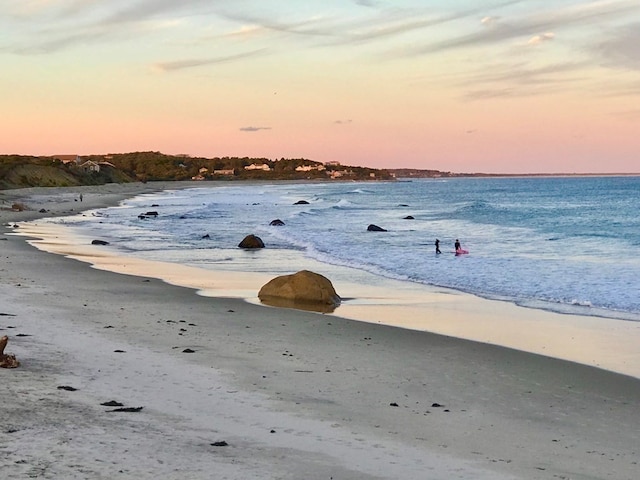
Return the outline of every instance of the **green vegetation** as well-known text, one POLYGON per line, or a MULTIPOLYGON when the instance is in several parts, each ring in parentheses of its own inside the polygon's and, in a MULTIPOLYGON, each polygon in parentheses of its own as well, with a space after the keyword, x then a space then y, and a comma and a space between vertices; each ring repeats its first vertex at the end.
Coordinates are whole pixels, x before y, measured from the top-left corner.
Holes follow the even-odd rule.
POLYGON ((51 157, 39 157, 12 155, 1 155, 0 160, 0 189, 18 188, 35 186, 60 187, 67 186, 104 184, 109 182, 132 181, 128 177, 120 175, 116 170, 98 172, 86 171, 73 164, 66 164, 51 157))
POLYGON ((40 186, 69 186, 142 181, 225 180, 229 181, 246 180, 336 179, 345 180, 388 180, 394 178, 389 171, 369 168, 332 164, 328 165, 303 158, 271 160, 264 158, 235 157, 209 158, 169 155, 158 152, 132 152, 134 153, 102 155, 43 157, 12 155, 0 155, 0 189, 18 188, 40 186))

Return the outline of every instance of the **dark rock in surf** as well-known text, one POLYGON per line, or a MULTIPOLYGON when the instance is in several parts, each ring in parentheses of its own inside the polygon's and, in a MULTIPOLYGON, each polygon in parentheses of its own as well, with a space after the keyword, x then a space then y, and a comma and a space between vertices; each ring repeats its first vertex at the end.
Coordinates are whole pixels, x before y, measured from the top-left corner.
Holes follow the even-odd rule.
POLYGON ((272 226, 284 226, 285 224, 282 220, 278 219, 275 219, 271 221, 269 225, 272 226))
POLYGON ((92 240, 91 244, 94 245, 109 245, 109 242, 103 240, 99 240, 95 239, 96 240, 92 240))
POLYGON ((409 220, 414 220, 414 217, 410 215, 407 216, 402 218, 404 219, 409 220))
POLYGON ((264 248, 265 246, 262 240, 258 237, 252 234, 245 237, 240 243, 237 247, 249 249, 264 248))
POLYGON ((373 224, 370 224, 367 228, 368 231, 385 232, 387 232, 387 230, 383 228, 373 224))
POLYGON ((301 200, 297 201, 294 205, 304 205, 309 204, 309 202, 305 200, 301 200))

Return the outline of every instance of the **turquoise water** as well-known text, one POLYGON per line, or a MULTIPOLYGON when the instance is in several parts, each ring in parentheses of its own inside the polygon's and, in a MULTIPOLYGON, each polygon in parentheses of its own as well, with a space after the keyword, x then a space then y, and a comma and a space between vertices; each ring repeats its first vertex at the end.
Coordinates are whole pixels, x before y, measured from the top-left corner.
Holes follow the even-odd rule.
POLYGON ((328 264, 341 265, 408 282, 441 286, 541 309, 640 321, 640 177, 568 177, 564 178, 482 178, 432 179, 394 182, 235 184, 175 191, 137 197, 116 208, 103 209, 81 216, 53 220, 71 223, 103 238, 124 252, 144 258, 178 262, 203 267, 290 273, 292 253, 328 264), (236 248, 240 240, 250 232, 261 237, 268 249, 249 252, 236 248), (470 255, 455 256, 452 247, 457 237, 470 255), (367 232, 370 223, 383 227, 387 232, 367 232), (139 214, 157 210, 158 217, 139 218, 139 214), (277 217, 286 224, 277 228, 268 224, 277 217), (440 239, 442 254, 435 254, 434 239, 440 239), (295 205, 301 199, 310 203, 295 205))

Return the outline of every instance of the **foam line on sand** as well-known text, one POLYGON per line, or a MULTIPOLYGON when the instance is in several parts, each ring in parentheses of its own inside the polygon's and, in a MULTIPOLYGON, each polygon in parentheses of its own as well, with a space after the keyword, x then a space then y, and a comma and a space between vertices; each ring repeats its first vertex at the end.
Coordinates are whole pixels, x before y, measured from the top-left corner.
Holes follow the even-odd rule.
MULTIPOLYGON (((97 270, 86 263, 39 251, 4 228, 0 236, 0 333, 11 337, 6 352, 15 354, 22 364, 18 369, 0 370, 0 470, 4 478, 243 479, 569 479, 639 479, 640 380, 579 364, 463 339, 306 312, 263 307, 237 299, 194 295, 194 291, 155 279, 97 270), (113 401, 138 411, 113 411, 120 407, 101 405, 113 401)), ((26 218, 0 215, 3 223, 26 218)), ((83 203, 93 201, 94 192, 84 195, 83 203)))

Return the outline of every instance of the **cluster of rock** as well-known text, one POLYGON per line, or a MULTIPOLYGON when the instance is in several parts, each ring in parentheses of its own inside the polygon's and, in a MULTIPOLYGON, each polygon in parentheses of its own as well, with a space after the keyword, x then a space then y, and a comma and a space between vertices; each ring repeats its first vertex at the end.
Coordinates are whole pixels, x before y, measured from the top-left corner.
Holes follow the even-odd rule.
MULTIPOLYGON (((258 296, 263 303, 273 306, 292 308, 315 311, 326 313, 331 312, 341 303, 341 298, 336 292, 331 282, 324 276, 307 270, 303 270, 293 274, 276 277, 263 286, 260 290, 258 296)), ((266 247, 261 238, 253 234, 249 234, 238 244, 238 248, 251 249, 258 249, 266 247)), ((141 219, 157 218, 158 211, 148 211, 137 216, 141 219)), ((279 219, 275 219, 270 222, 269 226, 285 226, 284 222, 279 219)), ((108 245, 108 242, 101 240, 93 240, 92 245, 108 245)), ((367 230, 387 231, 371 224, 367 230)), ((304 200, 299 200, 296 205, 309 204, 304 200)), ((210 238, 208 234, 201 237, 205 239, 210 238)))

